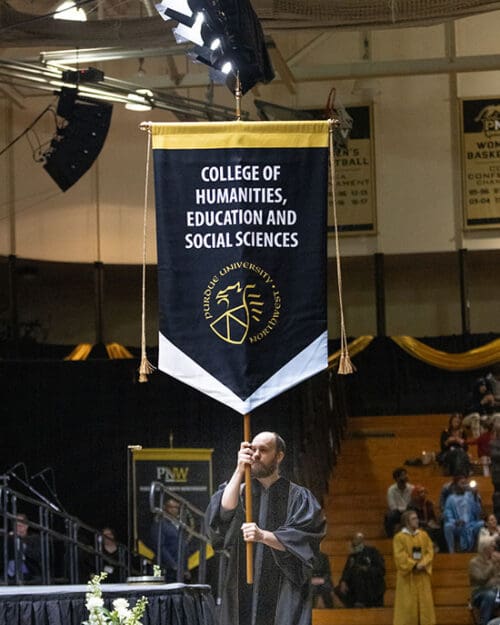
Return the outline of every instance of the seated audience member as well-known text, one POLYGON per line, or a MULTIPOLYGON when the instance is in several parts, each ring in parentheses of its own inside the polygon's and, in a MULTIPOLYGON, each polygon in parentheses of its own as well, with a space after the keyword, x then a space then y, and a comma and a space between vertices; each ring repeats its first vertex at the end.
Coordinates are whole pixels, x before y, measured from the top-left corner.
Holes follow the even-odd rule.
POLYGON ((335 593, 346 607, 378 607, 383 606, 383 600, 385 589, 385 563, 383 557, 376 548, 366 545, 363 533, 356 533, 352 539, 350 553, 343 570, 339 584, 335 589, 335 593))
POLYGON ((477 454, 482 464, 489 464, 490 460, 489 460, 491 452, 491 441, 494 436, 493 425, 488 419, 481 422, 481 433, 475 438, 466 440, 468 445, 477 445, 477 454))
MULTIPOLYGON (((443 485, 440 493, 439 502, 439 507, 441 514, 443 514, 446 501, 447 497, 455 491, 456 478, 447 482, 443 485)), ((465 489, 470 491, 470 486, 468 482, 465 489)))
POLYGON ((491 377, 481 377, 475 381, 472 393, 472 406, 473 410, 481 415, 491 414, 493 412, 494 402, 494 396, 491 381, 491 377))
POLYGON ((485 380, 489 387, 492 397, 490 400, 493 411, 494 413, 500 409, 500 361, 493 366, 492 372, 485 376, 485 380))
POLYGON ((487 518, 483 527, 480 529, 478 537, 478 543, 488 538, 492 537, 496 539, 500 539, 500 529, 498 526, 497 518, 494 514, 490 514, 487 518))
MULTIPOLYGON (((118 561, 119 552, 118 549, 118 542, 116 537, 116 533, 112 528, 106 527, 102 529, 102 549, 103 555, 118 561)), ((106 583, 118 583, 124 580, 119 568, 115 565, 104 560, 103 565, 103 571, 107 573, 106 583)))
POLYGON ((413 487, 408 481, 408 475, 405 468, 399 467, 394 470, 392 475, 395 483, 388 488, 387 493, 387 498, 388 510, 385 516, 384 521, 385 532, 388 537, 392 537, 397 529, 399 529, 401 514, 406 510, 411 498, 413 487))
POLYGON ((491 476, 494 487, 496 493, 500 492, 500 419, 494 422, 492 437, 490 441, 491 476))
POLYGON ((39 536, 35 534, 31 534, 29 530, 28 519, 26 514, 21 513, 16 515, 15 530, 9 533, 7 545, 8 558, 7 565, 7 572, 9 583, 16 583, 16 567, 19 579, 23 582, 27 582, 34 583, 41 582, 41 553, 39 536))
POLYGON ((474 440, 480 436, 481 432, 481 419, 486 417, 481 417, 480 413, 474 412, 472 413, 465 413, 465 415, 462 419, 462 425, 464 429, 466 437, 470 433, 471 438, 467 438, 466 443, 468 445, 472 444, 470 440, 474 440))
MULTIPOLYGON (((439 502, 439 509, 441 513, 441 517, 443 515, 446 502, 449 495, 455 492, 455 486, 457 481, 454 477, 454 479, 447 482, 443 485, 440 493, 439 502)), ((466 484, 466 490, 471 490, 469 483, 466 484)), ((472 483, 475 484, 474 480, 472 483)))
POLYGON ((320 551, 313 566, 313 569, 311 581, 313 602, 313 608, 326 608, 330 609, 334 607, 333 602, 333 585, 331 577, 331 571, 328 556, 320 551))
POLYGON ((479 609, 480 625, 487 625, 494 613, 497 592, 497 588, 500 584, 500 552, 496 551, 496 540, 491 537, 485 539, 479 543, 478 555, 471 559, 469 563, 469 577, 471 589, 471 602, 472 606, 479 609))
POLYGON ((481 500, 475 488, 467 490, 467 478, 463 476, 457 476, 454 480, 454 491, 447 497, 444 512, 444 533, 449 553, 455 553, 455 539, 459 544, 459 550, 463 552, 474 550, 478 534, 484 523, 482 519, 482 515, 481 500))
POLYGON ((423 530, 427 532, 433 543, 436 551, 444 550, 446 546, 444 542, 444 538, 441 526, 436 515, 432 501, 428 497, 428 490, 422 485, 415 485, 413 489, 411 499, 407 509, 412 510, 416 512, 419 520, 419 527, 423 530))
POLYGON ((450 416, 448 428, 441 433, 440 442, 441 450, 437 457, 438 461, 443 467, 446 473, 451 476, 462 475, 469 475, 470 471, 470 461, 467 452, 467 445, 464 432, 462 426, 462 418, 460 414, 456 413, 450 416))
POLYGON ((467 445, 475 444, 478 445, 478 456, 483 455, 489 455, 489 451, 488 444, 493 424, 492 416, 484 415, 479 415, 479 413, 473 413, 463 417, 462 424, 464 428, 469 428, 472 436, 472 438, 466 438, 467 445))

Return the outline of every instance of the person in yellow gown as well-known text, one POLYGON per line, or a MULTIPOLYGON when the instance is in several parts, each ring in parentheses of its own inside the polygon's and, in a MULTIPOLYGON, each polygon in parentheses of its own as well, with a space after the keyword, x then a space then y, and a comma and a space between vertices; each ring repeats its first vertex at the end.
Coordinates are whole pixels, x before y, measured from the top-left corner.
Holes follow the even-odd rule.
POLYGON ((393 625, 435 625, 436 621, 431 585, 432 563, 434 555, 433 545, 427 533, 419 529, 419 521, 416 513, 411 510, 403 513, 401 520, 403 527, 393 538, 393 552, 397 575, 394 608, 393 625))

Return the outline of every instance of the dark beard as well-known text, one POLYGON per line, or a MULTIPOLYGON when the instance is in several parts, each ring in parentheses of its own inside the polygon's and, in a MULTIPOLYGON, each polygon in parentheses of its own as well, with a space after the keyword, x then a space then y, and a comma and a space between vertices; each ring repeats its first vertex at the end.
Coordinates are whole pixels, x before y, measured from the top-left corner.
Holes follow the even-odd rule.
POLYGON ((251 467, 251 475, 256 478, 264 478, 268 477, 276 471, 278 464, 275 457, 269 465, 265 465, 259 462, 255 462, 251 467))

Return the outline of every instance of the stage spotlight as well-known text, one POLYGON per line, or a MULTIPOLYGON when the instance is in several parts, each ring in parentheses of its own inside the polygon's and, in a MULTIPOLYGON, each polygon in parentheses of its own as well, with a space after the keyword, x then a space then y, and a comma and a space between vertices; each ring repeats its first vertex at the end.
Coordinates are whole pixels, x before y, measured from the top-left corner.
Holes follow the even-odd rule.
POLYGON ((164 20, 174 19, 179 24, 172 30, 178 43, 188 41, 196 45, 188 54, 192 60, 206 64, 211 68, 210 76, 214 82, 225 83, 231 91, 236 92, 237 75, 239 76, 241 90, 243 94, 259 82, 268 83, 274 78, 274 72, 270 61, 261 26, 249 0, 163 0, 155 7, 164 20))
POLYGON ((64 192, 78 181, 91 166, 97 158, 104 144, 111 120, 112 105, 106 102, 98 101, 79 95, 76 89, 62 88, 56 113, 64 122, 57 129, 49 148, 43 155, 45 162, 43 166, 47 172, 64 192))
POLYGON ((85 12, 82 8, 77 8, 76 4, 71 0, 64 0, 57 8, 53 15, 54 19, 57 19, 73 21, 87 21, 87 16, 85 12))

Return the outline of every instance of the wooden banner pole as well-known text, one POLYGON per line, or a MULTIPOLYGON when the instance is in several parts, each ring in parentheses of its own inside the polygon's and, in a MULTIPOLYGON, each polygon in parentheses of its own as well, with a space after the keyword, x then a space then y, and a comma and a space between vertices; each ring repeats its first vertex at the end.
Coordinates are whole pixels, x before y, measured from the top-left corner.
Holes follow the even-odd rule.
MULTIPOLYGON (((252 501, 251 478, 251 467, 247 465, 245 468, 245 520, 248 524, 252 522, 252 501)), ((253 545, 251 542, 247 542, 246 547, 246 578, 247 584, 253 584, 253 545)), ((251 417, 250 413, 244 414, 244 441, 251 442, 251 417)))

